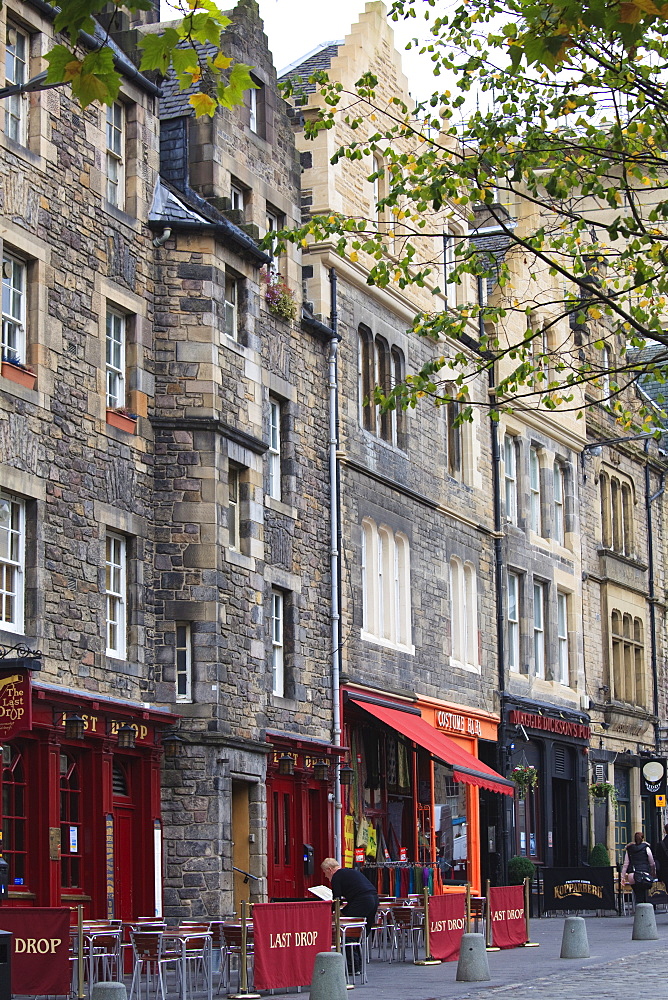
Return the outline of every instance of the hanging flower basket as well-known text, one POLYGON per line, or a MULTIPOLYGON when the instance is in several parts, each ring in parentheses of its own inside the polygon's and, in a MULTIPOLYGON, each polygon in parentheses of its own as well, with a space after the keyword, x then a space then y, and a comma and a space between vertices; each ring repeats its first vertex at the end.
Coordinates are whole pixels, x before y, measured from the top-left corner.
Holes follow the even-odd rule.
POLYGON ((296 305, 292 291, 277 273, 270 272, 264 267, 261 272, 265 287, 265 300, 271 313, 284 320, 291 321, 296 318, 296 305))
POLYGON ((538 771, 533 765, 521 765, 514 767, 511 773, 511 777, 517 786, 521 797, 525 797, 528 791, 536 787, 538 779, 538 771))
POLYGON ((615 787, 612 783, 606 782, 594 782, 589 787, 590 796, 596 800, 608 800, 613 804, 615 804, 617 800, 617 796, 615 787))

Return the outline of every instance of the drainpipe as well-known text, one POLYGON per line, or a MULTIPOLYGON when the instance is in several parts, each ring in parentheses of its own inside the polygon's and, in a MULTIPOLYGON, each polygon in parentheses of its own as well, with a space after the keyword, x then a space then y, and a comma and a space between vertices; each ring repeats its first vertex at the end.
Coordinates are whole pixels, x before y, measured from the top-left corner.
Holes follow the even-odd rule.
MULTIPOLYGON (((338 347, 339 343, 337 305, 337 275, 332 267, 329 272, 331 313, 330 318, 330 327, 332 334, 329 344, 328 370, 329 411, 330 566, 331 582, 331 639, 332 645, 331 686, 333 717, 333 728, 332 737, 334 746, 342 746, 340 687, 341 647, 340 584, 340 499, 338 457, 338 347)), ((342 801, 339 771, 340 760, 336 759, 334 800, 335 806, 334 831, 334 855, 340 864, 342 859, 341 835, 342 831, 342 801)))
MULTIPOLYGON (((498 730, 497 743, 498 750, 497 757, 499 773, 505 777, 507 768, 505 708, 505 645, 504 612, 502 529, 500 479, 500 455, 498 431, 498 422, 490 416, 490 428, 491 440, 494 536, 496 627, 498 686, 500 701, 500 722, 498 730)), ((507 820, 508 807, 504 797, 500 809, 499 854, 500 884, 505 884, 505 877, 509 855, 509 832, 507 820)), ((485 278, 478 276, 478 302, 483 302, 483 290, 482 283, 485 278)), ((484 316, 481 308, 479 315, 479 332, 481 339, 484 334, 484 316)), ((491 390, 494 386, 494 366, 488 369, 488 385, 491 390)))
POLYGON ((658 754, 660 748, 659 737, 659 723, 658 719, 659 705, 657 663, 656 620, 654 574, 654 554, 652 504, 664 493, 665 483, 665 470, 661 471, 659 489, 651 495, 651 479, 649 457, 649 440, 645 440, 644 448, 646 458, 645 465, 645 498, 646 510, 648 562, 648 592, 650 627, 650 648, 653 703, 653 713, 656 719, 655 726, 655 749, 658 754))

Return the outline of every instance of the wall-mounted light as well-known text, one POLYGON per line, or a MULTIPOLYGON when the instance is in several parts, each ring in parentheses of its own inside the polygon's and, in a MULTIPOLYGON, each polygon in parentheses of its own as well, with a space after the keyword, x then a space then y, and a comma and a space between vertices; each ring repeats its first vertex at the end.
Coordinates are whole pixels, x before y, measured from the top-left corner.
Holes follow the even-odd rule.
POLYGON ((83 718, 76 713, 69 713, 65 716, 64 733, 66 738, 73 740, 81 740, 84 738, 85 726, 83 718))
POLYGON ((162 737, 161 743, 164 751, 165 757, 173 759, 181 756, 181 749, 184 745, 186 741, 176 731, 171 730, 166 732, 162 737))
POLYGON ((127 722, 118 728, 118 747, 121 749, 134 749, 136 744, 136 731, 134 726, 127 722))
POLYGON ((318 759, 314 765, 313 771, 314 779, 318 781, 327 781, 329 774, 329 766, 327 761, 323 759, 318 759))
POLYGON ((285 776, 292 776, 294 773, 294 760, 292 756, 286 752, 279 758, 278 767, 279 774, 285 776))
POLYGON ((349 764, 345 763, 339 766, 339 778, 341 786, 350 786, 352 783, 354 772, 353 768, 349 764))

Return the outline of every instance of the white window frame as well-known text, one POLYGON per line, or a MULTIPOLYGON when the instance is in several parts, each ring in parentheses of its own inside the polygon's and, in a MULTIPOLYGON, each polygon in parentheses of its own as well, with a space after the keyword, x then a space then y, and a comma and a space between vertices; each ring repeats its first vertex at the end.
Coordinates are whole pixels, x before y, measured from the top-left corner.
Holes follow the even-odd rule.
MULTIPOLYGON (((30 55, 30 35, 12 23, 7 23, 6 31, 5 83, 7 87, 25 84, 29 77, 30 55)), ((21 146, 26 146, 28 138, 28 96, 24 93, 6 97, 5 112, 5 134, 21 146)))
POLYGON ((570 686, 570 668, 568 638, 568 596, 565 592, 557 591, 557 642, 558 664, 558 679, 561 684, 565 686, 570 686))
POLYGON ((530 452, 530 506, 531 528, 537 535, 542 535, 542 505, 541 484, 540 475, 541 471, 539 450, 535 447, 531 447, 530 452))
POLYGON ((273 499, 280 501, 282 496, 281 470, 282 460, 281 420, 282 412, 281 403, 273 397, 270 401, 269 422, 269 446, 268 450, 269 472, 269 496, 273 499))
POLYGON ((105 541, 106 599, 106 655, 116 659, 125 659, 127 647, 126 625, 127 617, 127 541, 125 537, 113 532, 107 532, 105 541))
POLYGON ((518 491, 517 476, 517 445, 515 436, 507 433, 504 437, 504 496, 506 521, 517 525, 518 512, 517 495, 518 491))
POLYGON ((25 587, 25 535, 26 529, 25 502, 12 494, 0 492, 0 510, 2 514, 0 521, 0 628, 6 631, 20 634, 24 633, 25 587))
POLYGON ((232 182, 230 189, 230 197, 231 209, 234 211, 239 211, 243 213, 245 210, 245 191, 239 184, 232 182))
POLYGON ((454 664, 468 670, 479 671, 477 608, 477 582, 475 566, 469 562, 462 563, 460 557, 454 556, 450 561, 452 650, 451 654, 454 664))
POLYGON ((373 520, 365 518, 362 523, 361 559, 362 607, 362 623, 361 638, 365 641, 413 653, 410 563, 410 543, 404 532, 394 532, 386 525, 377 526, 373 520))
POLYGON ((554 517, 554 538, 557 543, 561 545, 565 544, 564 492, 565 478, 564 469, 558 461, 555 461, 553 468, 553 495, 554 517))
POLYGON ((258 134, 258 103, 257 99, 258 95, 258 88, 251 88, 249 91, 249 128, 253 133, 258 134))
POLYGON ((520 579, 519 574, 512 572, 507 572, 507 626, 508 660, 509 669, 515 672, 520 672, 520 579))
POLYGON ((272 694, 277 697, 285 697, 284 632, 284 615, 285 607, 284 594, 275 588, 271 590, 271 614, 272 660, 272 694))
MULTIPOLYGON (((276 211, 268 207, 266 209, 266 230, 267 234, 279 231, 283 228, 284 222, 284 217, 276 211)), ((270 274, 275 275, 279 274, 279 261, 280 257, 275 251, 273 241, 272 245, 269 249, 270 260, 269 269, 270 274)))
POLYGON ((26 348, 27 280, 28 274, 26 262, 6 252, 3 256, 2 300, 2 326, 1 343, 2 355, 9 360, 13 359, 23 364, 26 360, 26 348))
POLYGON ((604 345, 601 351, 602 359, 602 367, 601 384, 602 400, 604 403, 609 399, 611 390, 610 369, 612 362, 612 353, 608 345, 604 345))
POLYGON ((456 267, 456 244, 457 234, 453 231, 448 229, 444 232, 443 241, 444 277, 446 303, 448 307, 453 308, 457 307, 458 291, 458 287, 456 283, 452 281, 452 274, 456 267))
POLYGON ((125 374, 126 356, 127 316, 111 306, 107 306, 106 321, 106 406, 110 409, 117 409, 125 406, 125 387, 126 379, 125 374))
POLYGON ((121 101, 116 101, 106 108, 106 172, 106 198, 109 204, 121 210, 125 208, 125 139, 126 135, 125 108, 121 101))
POLYGON ((175 640, 175 689, 177 702, 192 703, 192 687, 193 675, 192 666, 193 662, 192 653, 192 628, 190 623, 181 623, 176 625, 175 640))
POLYGON ((545 601, 546 591, 545 584, 534 580, 533 589, 534 600, 533 605, 533 638, 534 660, 534 675, 540 679, 545 679, 546 642, 545 621, 545 601))
POLYGON ((228 467, 228 547, 236 551, 240 551, 240 494, 241 472, 239 467, 230 463, 228 467))
POLYGON ((235 342, 238 338, 238 309, 239 287, 239 280, 232 275, 226 272, 225 277, 224 302, 224 331, 226 336, 235 342))

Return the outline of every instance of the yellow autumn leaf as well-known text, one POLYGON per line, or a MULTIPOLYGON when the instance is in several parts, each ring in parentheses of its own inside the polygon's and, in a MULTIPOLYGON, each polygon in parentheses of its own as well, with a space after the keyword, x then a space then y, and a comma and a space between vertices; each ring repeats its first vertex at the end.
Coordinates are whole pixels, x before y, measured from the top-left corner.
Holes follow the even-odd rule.
POLYGON ((358 258, 358 254, 356 251, 352 251, 349 256, 350 260, 353 262, 357 262, 358 258))
POLYGON ((65 68, 64 82, 69 82, 76 78, 81 72, 82 62, 75 59, 68 63, 65 68))
POLYGON ((217 69, 227 69, 232 64, 233 60, 231 57, 226 56, 221 52, 219 52, 213 61, 213 66, 217 69))
POLYGON ((643 13, 639 7, 634 3, 624 2, 620 4, 620 10, 619 19, 621 23, 636 24, 642 19, 643 13))
POLYGON ((597 320, 601 318, 602 314, 600 310, 596 308, 590 308, 588 311, 590 318, 597 320))
POLYGON ((200 117, 206 115, 213 117, 217 106, 215 101, 207 95, 199 92, 190 96, 189 103, 195 110, 196 117, 200 117))
POLYGON ((659 10, 654 3, 650 0, 634 0, 635 6, 639 8, 644 12, 651 15, 655 16, 659 16, 659 10))

